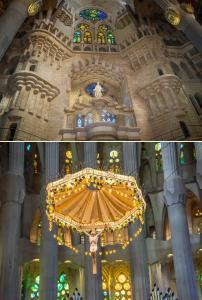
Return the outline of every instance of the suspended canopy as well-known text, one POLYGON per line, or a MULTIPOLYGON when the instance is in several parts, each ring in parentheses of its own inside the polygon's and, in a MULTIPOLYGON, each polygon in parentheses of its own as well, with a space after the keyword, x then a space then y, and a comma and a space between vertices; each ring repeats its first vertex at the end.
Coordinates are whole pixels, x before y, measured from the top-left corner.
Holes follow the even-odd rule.
POLYGON ((97 233, 106 230, 115 230, 126 226, 130 221, 138 220, 143 224, 143 216, 146 205, 141 192, 137 185, 135 178, 103 171, 87 168, 74 174, 67 175, 62 179, 48 184, 47 189, 47 214, 50 224, 50 230, 53 223, 66 228, 73 228, 80 232, 91 233, 92 231, 97 233))

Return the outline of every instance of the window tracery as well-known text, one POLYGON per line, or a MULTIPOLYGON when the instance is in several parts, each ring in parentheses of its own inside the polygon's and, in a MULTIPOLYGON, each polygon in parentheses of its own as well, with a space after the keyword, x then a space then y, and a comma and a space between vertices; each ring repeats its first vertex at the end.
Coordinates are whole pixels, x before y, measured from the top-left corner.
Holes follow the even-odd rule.
POLYGON ((76 43, 80 43, 91 44, 94 42, 101 45, 107 44, 112 45, 116 44, 116 40, 114 34, 113 34, 111 26, 103 22, 104 21, 108 18, 107 14, 105 12, 98 9, 93 8, 91 9, 86 9, 81 11, 80 14, 80 18, 91 22, 92 24, 92 25, 85 23, 85 21, 78 24, 75 30, 73 38, 73 42, 76 43), (97 25, 93 24, 94 22, 98 21, 100 23, 97 25), (95 37, 95 40, 93 40, 93 37, 95 37))
POLYGON ((101 121, 104 122, 116 123, 116 116, 113 114, 109 112, 105 109, 103 109, 101 115, 101 121))

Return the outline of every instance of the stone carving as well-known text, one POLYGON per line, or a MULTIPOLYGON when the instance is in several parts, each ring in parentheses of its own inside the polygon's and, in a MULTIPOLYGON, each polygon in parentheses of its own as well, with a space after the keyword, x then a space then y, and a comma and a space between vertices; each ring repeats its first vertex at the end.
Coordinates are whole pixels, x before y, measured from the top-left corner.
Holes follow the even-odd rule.
POLYGON ((101 98, 103 95, 103 89, 99 82, 100 81, 98 81, 96 86, 94 90, 93 89, 96 98, 101 98))

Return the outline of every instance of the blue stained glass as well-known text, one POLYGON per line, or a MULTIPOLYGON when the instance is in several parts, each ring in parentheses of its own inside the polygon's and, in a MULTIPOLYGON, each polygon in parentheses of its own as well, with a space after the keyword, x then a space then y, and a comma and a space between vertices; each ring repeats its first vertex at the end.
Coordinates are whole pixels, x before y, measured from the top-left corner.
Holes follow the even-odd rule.
POLYGON ((29 142, 27 145, 26 143, 26 148, 27 152, 30 152, 31 150, 31 144, 29 142))
MULTIPOLYGON (((94 82, 90 84, 85 88, 86 93, 90 95, 91 97, 95 97, 94 90, 97 84, 97 82, 94 82)), ((101 83, 100 85, 102 86, 102 91, 104 96, 106 94, 107 90, 101 83)))
POLYGON ((103 123, 104 122, 116 123, 116 116, 113 114, 112 114, 105 110, 103 110, 101 115, 101 119, 103 123))
POLYGON ((99 21, 107 19, 107 14, 105 12, 98 9, 93 9, 94 8, 90 9, 86 9, 81 11, 80 13, 80 17, 84 19, 86 19, 92 21, 99 21))

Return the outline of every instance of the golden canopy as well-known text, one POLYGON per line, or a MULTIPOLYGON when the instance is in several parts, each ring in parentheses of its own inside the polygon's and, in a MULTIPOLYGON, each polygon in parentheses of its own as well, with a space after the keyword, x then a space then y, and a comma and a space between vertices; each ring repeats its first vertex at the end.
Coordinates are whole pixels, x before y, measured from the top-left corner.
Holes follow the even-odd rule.
POLYGON ((81 232, 90 232, 93 230, 97 232, 101 232, 108 229, 115 230, 125 226, 131 221, 137 219, 143 224, 143 215, 146 205, 141 192, 137 185, 135 178, 103 171, 87 168, 74 174, 67 175, 62 179, 48 184, 47 189, 47 214, 50 224, 54 222, 63 227, 71 227, 81 232))

